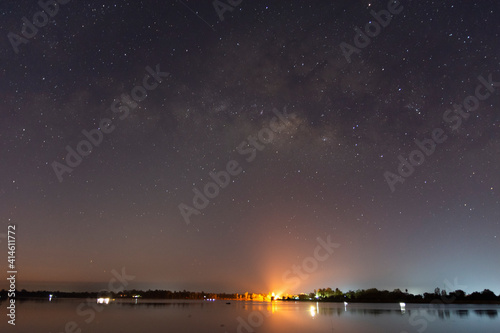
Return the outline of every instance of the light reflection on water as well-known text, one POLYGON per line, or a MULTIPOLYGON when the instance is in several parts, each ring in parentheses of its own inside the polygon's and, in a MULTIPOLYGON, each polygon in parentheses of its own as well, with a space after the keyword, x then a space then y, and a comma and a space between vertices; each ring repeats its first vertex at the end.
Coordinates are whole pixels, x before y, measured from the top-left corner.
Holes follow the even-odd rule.
MULTIPOLYGON (((99 333, 120 332, 124 333, 145 331, 152 332, 236 332, 240 333, 257 332, 289 333, 294 332, 366 332, 370 333, 403 332, 433 333, 438 332, 500 332, 500 305, 446 305, 408 304, 403 308, 398 304, 336 303, 308 302, 252 302, 219 300, 214 302, 174 300, 168 301, 143 300, 115 301, 108 304, 99 304, 94 300, 75 299, 69 300, 54 299, 50 301, 17 301, 16 322, 15 330, 4 318, 0 323, 0 332, 65 332, 65 327, 69 324, 72 331, 99 333)), ((0 307, 5 308, 7 302, 1 302, 0 307)))

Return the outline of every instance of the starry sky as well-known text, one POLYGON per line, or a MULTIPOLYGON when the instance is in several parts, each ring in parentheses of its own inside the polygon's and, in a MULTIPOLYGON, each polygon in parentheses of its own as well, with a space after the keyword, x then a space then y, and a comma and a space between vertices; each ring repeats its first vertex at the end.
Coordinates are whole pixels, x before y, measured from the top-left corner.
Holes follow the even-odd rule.
MULTIPOLYGON (((496 1, 379 1, 231 1, 221 1, 217 11, 211 0, 157 1, 71 1, 47 8, 44 15, 36 1, 1 1, 0 77, 0 192, 1 232, 5 234, 9 223, 17 226, 18 289, 96 290, 107 287, 114 269, 135 277, 126 288, 243 292, 308 292, 321 287, 403 289, 415 292, 449 289, 445 280, 468 292, 488 288, 500 294, 500 172, 500 82, 499 41, 500 4, 496 1), (314 257, 319 238, 339 244, 325 260, 308 265, 308 274, 289 273, 314 257), (195 191, 214 181, 210 174, 230 170, 235 174, 219 178, 224 187, 208 186, 209 197, 193 203, 195 191), (372 14, 398 9, 391 19, 379 15, 383 28, 372 14), (96 145, 90 144, 84 133, 93 133, 96 145), (39 27, 29 26, 34 17, 39 27)), ((6 268, 7 254, 5 248, 1 266, 6 268)))

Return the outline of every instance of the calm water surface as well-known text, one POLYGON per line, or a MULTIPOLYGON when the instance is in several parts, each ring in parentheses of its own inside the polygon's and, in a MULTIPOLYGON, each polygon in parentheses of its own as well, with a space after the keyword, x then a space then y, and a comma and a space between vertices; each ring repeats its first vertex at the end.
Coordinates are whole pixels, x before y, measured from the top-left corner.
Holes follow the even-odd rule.
POLYGON ((15 327, 7 324, 6 309, 6 301, 1 303, 3 315, 0 324, 0 332, 46 332, 58 333, 63 332, 116 333, 149 332, 237 332, 241 333, 256 332, 290 333, 297 332, 340 332, 344 333, 355 332, 377 333, 404 332, 432 333, 439 332, 500 332, 500 305, 454 305, 438 306, 414 304, 407 304, 405 309, 401 309, 399 304, 371 304, 365 303, 344 305, 337 303, 275 302, 271 303, 232 301, 228 304, 224 301, 155 301, 141 300, 136 304, 132 302, 113 302, 107 305, 100 305, 80 299, 75 300, 37 301, 18 301, 15 327))

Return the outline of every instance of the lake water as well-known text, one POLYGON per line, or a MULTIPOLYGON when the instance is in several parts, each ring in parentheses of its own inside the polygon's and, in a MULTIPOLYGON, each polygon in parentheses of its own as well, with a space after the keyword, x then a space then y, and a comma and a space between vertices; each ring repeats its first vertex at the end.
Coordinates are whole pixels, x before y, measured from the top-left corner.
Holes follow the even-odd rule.
POLYGON ((0 332, 36 333, 41 332, 53 333, 68 332, 108 333, 157 332, 237 332, 241 333, 254 332, 290 333, 297 332, 340 332, 387 333, 416 332, 420 333, 467 332, 500 332, 500 305, 447 305, 438 306, 415 304, 407 304, 404 310, 398 304, 371 304, 365 303, 353 304, 302 302, 274 302, 270 303, 237 301, 159 301, 139 300, 137 304, 133 302, 112 302, 107 305, 100 305, 80 299, 71 300, 35 301, 18 301, 16 309, 16 327, 9 325, 5 316, 7 303, 1 302, 2 320, 0 324, 0 332))

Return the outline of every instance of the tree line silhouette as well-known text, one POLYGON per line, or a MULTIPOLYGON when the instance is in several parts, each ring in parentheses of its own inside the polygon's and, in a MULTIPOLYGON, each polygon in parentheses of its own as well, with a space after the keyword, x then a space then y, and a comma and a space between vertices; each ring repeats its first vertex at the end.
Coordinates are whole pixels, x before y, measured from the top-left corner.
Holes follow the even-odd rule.
POLYGON ((340 302, 371 302, 378 303, 397 302, 420 303, 431 303, 438 300, 444 303, 493 303, 500 302, 500 295, 498 296, 489 289, 485 289, 481 292, 473 292, 468 294, 461 290, 457 290, 448 292, 439 288, 435 288, 434 292, 426 292, 422 294, 412 294, 405 290, 404 292, 399 289, 394 289, 393 291, 379 290, 375 288, 366 289, 359 289, 355 291, 342 292, 337 287, 334 291, 331 287, 316 290, 308 295, 299 295, 299 300, 314 299, 323 301, 340 302))
MULTIPOLYGON (((133 289, 117 292, 113 292, 104 290, 99 292, 72 292, 50 291, 28 291, 24 289, 20 291, 16 291, 16 298, 28 298, 49 299, 50 295, 52 295, 52 299, 59 298, 94 298, 107 297, 116 299, 123 298, 134 298, 134 296, 141 298, 154 299, 190 299, 194 300, 211 299, 236 299, 238 294, 224 293, 219 293, 193 292, 184 290, 182 291, 158 290, 148 290, 146 291, 133 289)), ((7 290, 4 289, 0 291, 0 301, 7 299, 7 290)))
MULTIPOLYGON (((385 303, 399 302, 416 303, 430 303, 438 301, 446 304, 459 303, 500 303, 500 296, 488 289, 478 292, 466 293, 462 290, 457 290, 450 292, 437 288, 432 292, 426 292, 421 295, 408 293, 407 290, 394 289, 393 291, 379 290, 375 288, 365 289, 351 290, 344 292, 338 289, 326 288, 321 288, 309 294, 291 295, 283 296, 282 300, 295 301, 307 301, 344 302, 385 303)), ((238 294, 234 293, 226 293, 194 292, 190 291, 150 290, 143 291, 134 289, 117 292, 104 291, 98 292, 72 292, 50 291, 28 291, 24 289, 20 291, 16 291, 16 298, 25 299, 48 299, 51 294, 53 299, 62 298, 91 298, 108 297, 116 299, 129 299, 134 297, 148 299, 188 299, 192 300, 215 299, 238 299, 238 294)), ((4 289, 0 291, 0 301, 7 299, 7 290, 4 289)))

